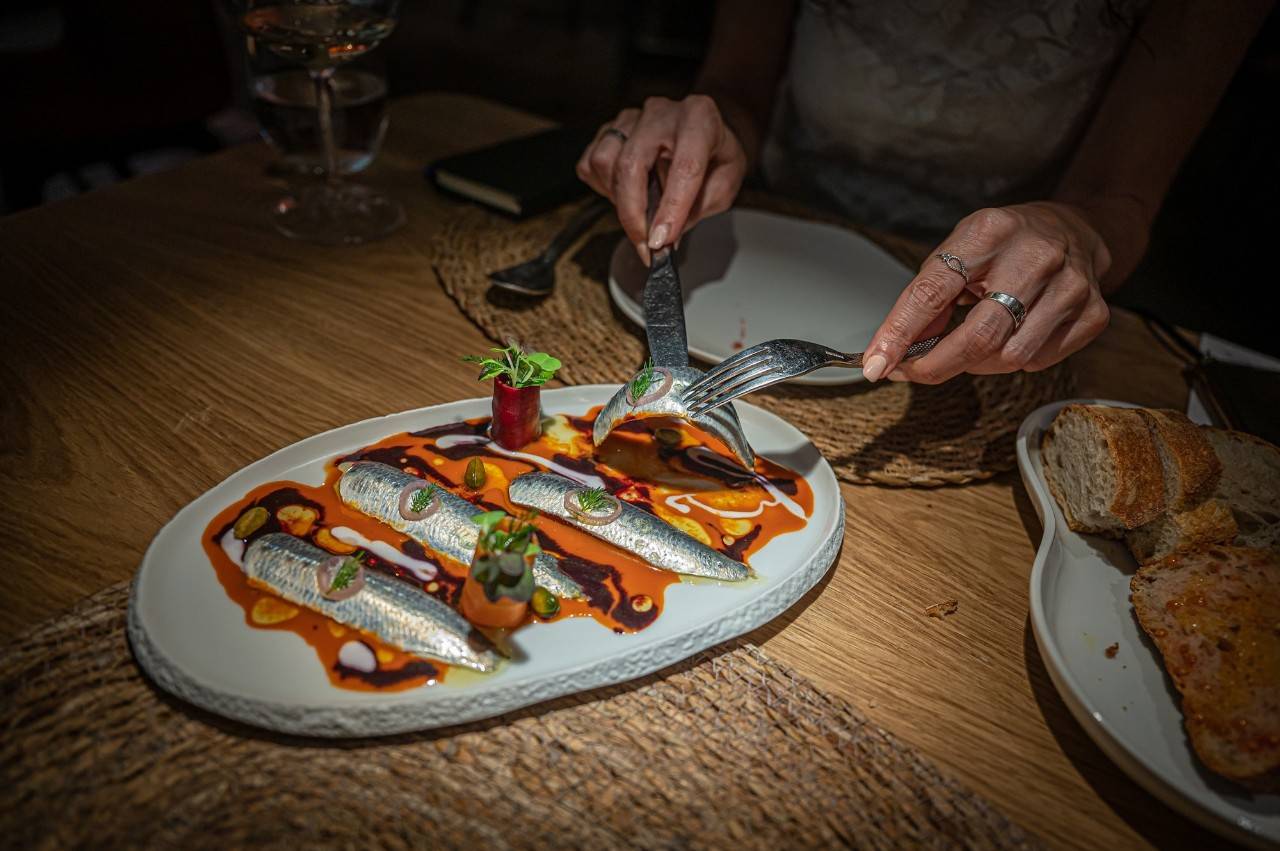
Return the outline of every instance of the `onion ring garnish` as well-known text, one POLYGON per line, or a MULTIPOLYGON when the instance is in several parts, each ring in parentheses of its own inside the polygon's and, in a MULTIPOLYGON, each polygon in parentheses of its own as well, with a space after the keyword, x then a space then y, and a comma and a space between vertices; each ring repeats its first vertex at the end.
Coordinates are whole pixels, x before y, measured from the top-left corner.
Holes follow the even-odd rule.
POLYGON ((344 588, 336 589, 331 588, 339 572, 350 557, 346 556, 334 556, 317 565, 316 570, 317 586, 321 595, 327 600, 338 601, 348 599, 363 590, 365 584, 364 565, 359 565, 355 575, 344 588))
POLYGON ((619 517, 622 511, 622 504, 618 498, 606 493, 602 495, 608 507, 600 509, 600 513, 584 510, 579 503, 579 497, 586 489, 576 489, 566 492, 563 498, 564 507, 574 518, 588 525, 599 526, 611 523, 619 517))
POLYGON ((419 492, 430 487, 438 487, 421 480, 417 480, 403 488, 399 496, 398 505, 400 516, 407 521, 418 521, 423 520, 438 511, 441 505, 441 500, 438 493, 433 493, 431 501, 422 511, 414 511, 412 506, 415 495, 419 492))
POLYGON ((665 395, 671 388, 673 381, 672 373, 665 367, 655 366, 651 368, 655 376, 661 376, 661 381, 653 383, 645 393, 638 398, 634 397, 629 383, 626 392, 626 401, 633 407, 638 407, 652 402, 665 395))

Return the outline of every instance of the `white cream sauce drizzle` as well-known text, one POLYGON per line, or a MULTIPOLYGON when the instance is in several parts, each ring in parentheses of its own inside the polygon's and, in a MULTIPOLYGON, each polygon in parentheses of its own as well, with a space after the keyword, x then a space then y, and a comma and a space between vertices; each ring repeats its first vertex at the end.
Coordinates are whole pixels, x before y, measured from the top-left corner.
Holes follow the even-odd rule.
MULTIPOLYGON (((781 505, 799 519, 804 520, 806 516, 802 507, 781 491, 766 478, 758 473, 751 472, 751 476, 755 483, 767 491, 772 499, 763 502, 752 513, 725 511, 709 507, 692 499, 692 495, 677 495, 666 500, 668 505, 683 513, 689 513, 689 507, 673 501, 687 497, 705 510, 727 519, 734 518, 746 518, 758 516, 766 506, 781 505)), ((728 464, 717 454, 703 447, 693 447, 688 450, 690 455, 696 455, 702 463, 737 473, 747 472, 741 467, 728 464)))
POLYGON ((236 537, 233 529, 228 529, 224 534, 220 540, 221 547, 229 559, 239 568, 243 570, 243 556, 246 549, 246 545, 244 541, 236 537))
POLYGON ((478 435, 456 434, 452 435, 444 435, 436 439, 436 445, 443 450, 462 445, 484 444, 487 450, 514 459, 523 460, 552 471, 588 487, 606 487, 604 480, 596 476, 582 473, 545 458, 532 454, 508 450, 489 440, 486 436, 478 435))
POLYGON ((377 670, 377 659, 372 649, 363 642, 352 640, 343 644, 339 650, 338 661, 345 667, 355 670, 368 673, 377 670))
POLYGON ((370 540, 353 529, 342 525, 329 530, 334 538, 344 543, 370 551, 379 558, 399 565, 404 568, 420 581, 427 581, 437 578, 437 567, 430 562, 414 558, 402 552, 395 547, 383 541, 370 540))

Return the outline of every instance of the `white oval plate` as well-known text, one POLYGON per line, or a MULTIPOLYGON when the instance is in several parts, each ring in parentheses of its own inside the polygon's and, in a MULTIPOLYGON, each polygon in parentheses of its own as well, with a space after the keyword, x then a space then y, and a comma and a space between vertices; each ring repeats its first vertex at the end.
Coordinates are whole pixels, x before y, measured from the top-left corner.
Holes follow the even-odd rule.
POLYGON ((1065 400, 1041 407, 1027 416, 1017 435, 1017 455, 1020 472, 1044 527, 1030 582, 1031 624, 1045 665, 1066 705, 1091 738, 1125 773, 1169 806, 1220 834, 1259 848, 1280 843, 1280 795, 1254 795, 1202 768, 1185 735, 1178 693, 1165 673, 1160 654, 1137 623, 1129 599, 1129 581, 1137 567, 1122 542, 1072 532, 1046 485, 1040 451, 1042 435, 1062 407, 1073 402, 1129 407, 1134 405, 1103 400, 1065 400), (1115 658, 1107 658, 1104 650, 1115 642, 1120 646, 1115 658))
MULTIPOLYGON (((555 697, 637 678, 764 624, 801 598, 829 570, 842 540, 844 517, 841 495, 830 467, 804 435, 779 417, 750 405, 737 406, 747 436, 758 452, 803 474, 815 492, 815 512, 804 529, 774 539, 750 559, 760 578, 742 583, 678 583, 667 588, 666 609, 652 626, 634 635, 618 635, 586 617, 533 625, 516 634, 522 658, 491 674, 395 693, 358 692, 333 687, 314 651, 295 634, 254 629, 245 624, 243 610, 226 596, 200 543, 213 516, 257 485, 282 479, 320 485, 326 461, 390 435, 489 414, 489 398, 456 402, 363 421, 302 440, 244 468, 182 509, 154 538, 135 577, 127 630, 140 665, 167 691, 215 713, 281 732, 332 737, 379 735, 444 726, 485 718, 555 697)), ((544 390, 545 411, 578 415, 608 400, 618 388, 610 384, 544 390)))
MULTIPOLYGON (((682 240, 677 264, 684 294, 689 353, 709 363, 717 363, 745 348, 770 339, 791 338, 813 341, 846 352, 862 352, 914 273, 870 240, 844 228, 748 209, 734 209, 701 222, 682 240)), ((640 297, 648 273, 625 238, 616 248, 611 260, 609 292, 622 313, 643 328, 644 320, 640 297)), ((863 381, 860 369, 826 368, 795 381, 825 386, 863 381)))

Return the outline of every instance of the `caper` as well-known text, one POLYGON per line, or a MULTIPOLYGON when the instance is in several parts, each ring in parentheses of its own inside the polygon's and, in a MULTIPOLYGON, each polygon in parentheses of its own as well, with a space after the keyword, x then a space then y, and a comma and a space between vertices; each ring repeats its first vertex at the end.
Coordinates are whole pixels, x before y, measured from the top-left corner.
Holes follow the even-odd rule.
POLYGON ((682 439, 679 431, 673 428, 665 427, 658 427, 654 432, 654 436, 657 442, 668 448, 672 448, 676 447, 680 444, 682 439))
POLYGON ((244 512, 237 520, 233 528, 234 537, 244 540, 261 528, 270 516, 268 510, 261 506, 256 506, 244 512))
POLYGON ((487 477, 487 473, 483 461, 479 458, 472 458, 468 464, 464 476, 464 483, 469 489, 477 491, 484 487, 487 477))
POLYGON ((558 614, 560 607, 560 602, 556 596, 544 588, 539 587, 534 590, 530 602, 531 607, 538 616, 544 618, 551 618, 558 614))

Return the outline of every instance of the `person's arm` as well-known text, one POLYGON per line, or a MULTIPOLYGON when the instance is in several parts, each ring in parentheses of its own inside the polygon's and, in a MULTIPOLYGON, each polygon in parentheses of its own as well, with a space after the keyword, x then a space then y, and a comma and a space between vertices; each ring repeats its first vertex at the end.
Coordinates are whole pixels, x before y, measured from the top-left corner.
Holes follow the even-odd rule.
POLYGON ((641 109, 626 109, 604 126, 578 162, 577 173, 592 189, 614 201, 621 225, 646 262, 649 249, 675 243, 695 222, 729 208, 747 171, 756 161, 770 114, 775 89, 786 59, 794 0, 720 0, 707 55, 692 94, 678 102, 663 98, 648 98, 641 109), (651 231, 647 226, 648 174, 657 167, 663 179, 664 193, 651 231))
POLYGON ((1178 168, 1214 108, 1270 8, 1271 0, 1156 0, 1103 97, 1096 114, 1052 200, 977 211, 961 221, 935 252, 958 255, 967 265, 968 281, 932 254, 902 294, 869 344, 864 373, 872 382, 882 376, 925 383, 940 383, 962 372, 991 373, 1044 369, 1084 347, 1106 328, 1110 314, 1102 293, 1116 288, 1134 270, 1146 250, 1151 224, 1178 168), (981 299, 959 326, 923 358, 902 360, 911 342, 939 333, 958 301, 999 291, 1017 298, 1026 308, 1025 321, 1017 328, 1009 311, 998 303, 981 299))
POLYGON ((1180 165, 1211 115, 1273 4, 1272 0, 1234 0, 1227 4, 1210 0, 1167 0, 1153 5, 1138 31, 1053 198, 1082 209, 1110 249, 1111 265, 1101 284, 1104 292, 1113 291, 1133 272, 1145 251, 1150 228, 1180 165))

